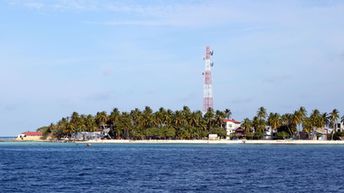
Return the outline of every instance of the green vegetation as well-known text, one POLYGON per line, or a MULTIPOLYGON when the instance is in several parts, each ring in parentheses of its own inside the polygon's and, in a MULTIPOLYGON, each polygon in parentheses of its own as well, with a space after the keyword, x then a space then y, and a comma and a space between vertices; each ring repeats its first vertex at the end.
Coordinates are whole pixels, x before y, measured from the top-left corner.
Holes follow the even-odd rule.
MULTIPOLYGON (((269 126, 273 132, 273 139, 285 139, 289 138, 298 139, 313 139, 322 135, 319 131, 326 131, 327 139, 339 139, 344 134, 337 129, 337 125, 339 122, 339 113, 337 109, 334 109, 330 114, 322 113, 316 109, 311 112, 310 116, 307 116, 307 112, 305 108, 301 107, 293 113, 288 113, 281 115, 277 113, 269 113, 268 117, 266 111, 265 107, 260 107, 257 112, 256 116, 251 120, 247 118, 244 119, 241 126, 244 130, 244 135, 248 139, 258 139, 263 137, 263 132, 267 130, 265 126, 269 126), (332 130, 329 134, 325 128, 331 128, 332 130)), ((342 122, 344 122, 344 115, 341 119, 342 122)))
POLYGON ((80 115, 75 111, 70 117, 66 117, 57 122, 46 127, 42 127, 37 130, 44 132, 44 136, 50 136, 58 139, 71 137, 72 133, 81 132, 87 132, 102 131, 105 127, 110 129, 109 135, 115 139, 199 139, 203 139, 207 138, 209 133, 216 134, 221 138, 226 138, 226 133, 223 120, 231 115, 231 111, 227 109, 223 111, 214 111, 211 109, 203 115, 201 111, 192 112, 187 106, 184 106, 182 110, 173 111, 168 109, 161 108, 155 112, 149 107, 145 107, 143 111, 139 110, 137 108, 129 112, 120 112, 116 107, 109 115, 105 112, 98 112, 95 116, 91 115, 80 115))
POLYGON ((50 136, 58 139, 71 137, 72 134, 78 132, 88 132, 101 131, 106 128, 110 130, 109 134, 112 139, 133 139, 137 140, 148 139, 206 139, 209 134, 217 134, 220 138, 224 138, 228 137, 233 138, 258 139, 263 139, 266 135, 268 128, 272 128, 272 139, 314 139, 325 135, 327 139, 337 140, 344 137, 344 132, 339 131, 337 126, 340 121, 344 121, 344 116, 340 118, 338 110, 335 109, 328 114, 315 109, 307 116, 306 108, 302 107, 292 113, 281 114, 270 112, 269 115, 264 107, 260 107, 255 115, 252 119, 246 118, 241 122, 241 133, 233 133, 229 136, 226 136, 225 124, 224 119, 231 116, 231 111, 227 109, 223 111, 215 111, 211 109, 203 115, 201 111, 192 112, 186 105, 182 110, 173 111, 168 109, 161 108, 155 112, 149 107, 145 107, 142 111, 137 108, 129 112, 120 112, 116 107, 109 115, 105 111, 96 113, 96 115, 80 115, 75 112, 69 117, 63 118, 56 123, 37 129, 43 133, 44 137, 50 136), (332 128, 330 132, 323 128, 332 128))

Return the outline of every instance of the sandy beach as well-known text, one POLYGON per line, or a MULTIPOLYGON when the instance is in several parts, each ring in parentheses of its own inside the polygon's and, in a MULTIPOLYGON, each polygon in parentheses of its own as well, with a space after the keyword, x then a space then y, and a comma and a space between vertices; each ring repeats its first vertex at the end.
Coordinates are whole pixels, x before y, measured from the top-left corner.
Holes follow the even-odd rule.
POLYGON ((322 144, 326 145, 337 144, 343 144, 344 146, 344 141, 330 141, 310 140, 91 140, 87 141, 78 141, 74 143, 85 143, 96 144, 100 143, 125 144, 322 144))

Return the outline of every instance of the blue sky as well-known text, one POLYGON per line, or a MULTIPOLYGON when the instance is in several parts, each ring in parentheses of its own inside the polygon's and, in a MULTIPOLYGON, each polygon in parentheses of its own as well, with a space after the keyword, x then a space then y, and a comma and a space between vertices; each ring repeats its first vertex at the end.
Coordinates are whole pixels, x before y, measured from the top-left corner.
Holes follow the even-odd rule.
POLYGON ((194 110, 200 110, 202 106, 202 71, 204 67, 202 58, 206 44, 214 49, 213 83, 215 109, 231 108, 234 118, 241 120, 245 117, 252 117, 260 106, 264 106, 270 111, 282 113, 290 112, 303 105, 310 111, 315 108, 327 113, 335 108, 344 113, 343 97, 344 93, 344 0, 291 0, 285 1, 257 0, 187 0, 183 1, 161 0, 132 0, 126 1, 104 0, 0 0, 0 126, 0 136, 12 135, 57 121, 64 116, 68 116, 74 111, 85 114, 111 110, 116 107, 123 111, 150 106, 155 109, 161 106, 175 110, 187 105, 194 110))

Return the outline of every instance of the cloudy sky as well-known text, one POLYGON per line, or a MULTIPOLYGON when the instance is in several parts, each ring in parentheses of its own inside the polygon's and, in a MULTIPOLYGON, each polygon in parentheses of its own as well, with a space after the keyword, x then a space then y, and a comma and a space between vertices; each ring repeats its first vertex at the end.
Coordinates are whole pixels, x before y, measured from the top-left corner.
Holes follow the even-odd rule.
POLYGON ((61 117, 70 115, 74 111, 87 114, 105 110, 109 112, 114 106, 125 112, 136 107, 142 108, 147 105, 155 109, 161 106, 175 110, 187 105, 193 110, 200 110, 202 106, 202 71, 204 67, 202 58, 206 44, 214 49, 213 85, 215 109, 231 109, 235 118, 240 120, 254 115, 258 107, 263 106, 270 111, 282 113, 293 111, 302 105, 309 110, 316 108, 324 112, 330 112, 334 107, 344 114, 344 0, 293 0, 283 1, 261 0, 186 0, 182 1, 162 0, 130 0, 126 1, 104 0, 0 0, 0 136, 15 135, 22 131, 33 130, 40 126, 58 121, 61 117))

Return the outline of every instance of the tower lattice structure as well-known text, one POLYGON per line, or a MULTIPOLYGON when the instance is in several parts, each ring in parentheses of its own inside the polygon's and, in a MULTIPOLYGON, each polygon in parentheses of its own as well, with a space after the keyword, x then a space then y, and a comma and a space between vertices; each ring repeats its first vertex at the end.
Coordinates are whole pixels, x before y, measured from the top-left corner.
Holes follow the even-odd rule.
POLYGON ((213 110, 213 100, 212 81, 212 77, 211 68, 213 67, 213 63, 211 59, 212 55, 213 57, 213 52, 208 45, 206 48, 204 60, 205 62, 205 69, 203 73, 204 77, 203 96, 203 112, 207 112, 209 108, 212 108, 213 110))

